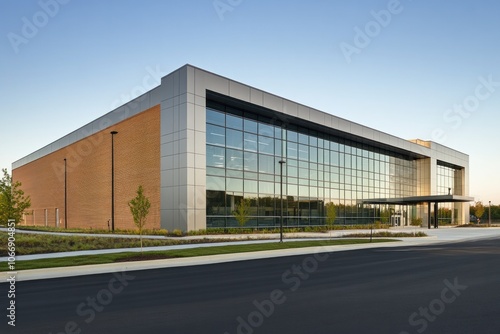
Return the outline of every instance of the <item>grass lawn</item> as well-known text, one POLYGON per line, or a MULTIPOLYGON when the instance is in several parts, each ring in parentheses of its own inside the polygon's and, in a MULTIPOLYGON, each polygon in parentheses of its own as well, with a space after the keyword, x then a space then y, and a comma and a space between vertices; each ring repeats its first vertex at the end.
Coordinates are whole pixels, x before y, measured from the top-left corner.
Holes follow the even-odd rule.
MULTIPOLYGON (((74 251, 91 250, 140 247, 140 238, 118 238, 79 236, 63 236, 43 234, 34 234, 18 233, 15 235, 16 255, 24 255, 74 251)), ((225 241, 227 240, 201 238, 196 240, 168 239, 143 239, 143 246, 147 247, 177 245, 185 244, 217 242, 225 241)), ((7 233, 0 233, 0 256, 7 256, 8 237, 7 233)))
MULTIPOLYGON (((240 245, 232 245, 212 247, 203 247, 190 249, 148 252, 141 253, 131 252, 97 255, 68 257, 53 259, 45 259, 25 261, 16 261, 16 271, 21 270, 58 267, 77 266, 95 264, 102 264, 119 262, 161 259, 202 256, 235 253, 264 251, 294 248, 313 247, 370 243, 369 239, 337 239, 335 240, 305 241, 299 241, 279 243, 280 242, 271 243, 240 245)), ((390 239, 374 239, 373 243, 397 241, 390 239)), ((7 271, 7 264, 0 267, 0 271, 7 271)))
MULTIPOLYGON (((109 249, 141 247, 139 238, 111 238, 87 236, 65 236, 42 234, 35 234, 17 233, 15 242, 16 248, 16 255, 25 255, 75 251, 109 249)), ((188 244, 195 244, 221 242, 228 242, 228 239, 216 238, 206 238, 200 237, 200 239, 143 239, 143 247, 166 246, 188 244)), ((420 237, 427 235, 421 232, 411 233, 374 232, 373 237, 393 238, 396 237, 420 237)), ((0 256, 7 256, 8 237, 7 233, 0 233, 0 256)), ((358 233, 354 235, 347 235, 346 238, 359 238, 370 237, 370 233, 358 233)))

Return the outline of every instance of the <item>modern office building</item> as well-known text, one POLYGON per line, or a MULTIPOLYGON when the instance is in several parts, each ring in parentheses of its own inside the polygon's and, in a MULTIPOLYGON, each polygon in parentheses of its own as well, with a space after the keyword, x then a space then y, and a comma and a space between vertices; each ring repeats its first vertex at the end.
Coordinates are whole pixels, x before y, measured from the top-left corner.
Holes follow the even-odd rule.
POLYGON ((13 163, 13 178, 22 182, 24 191, 32 198, 32 210, 25 218, 25 224, 76 227, 107 228, 109 223, 117 229, 133 229, 134 225, 127 203, 132 199, 138 186, 142 185, 152 204, 146 228, 179 229, 185 231, 217 227, 238 226, 234 213, 245 197, 249 215, 247 226, 268 227, 278 226, 282 214, 285 226, 325 225, 326 204, 332 202, 336 209, 336 224, 365 224, 379 221, 406 226, 420 217, 424 226, 437 223, 467 223, 469 215, 469 160, 468 155, 430 141, 402 139, 300 104, 189 65, 186 65, 164 77, 158 87, 33 153, 13 163))

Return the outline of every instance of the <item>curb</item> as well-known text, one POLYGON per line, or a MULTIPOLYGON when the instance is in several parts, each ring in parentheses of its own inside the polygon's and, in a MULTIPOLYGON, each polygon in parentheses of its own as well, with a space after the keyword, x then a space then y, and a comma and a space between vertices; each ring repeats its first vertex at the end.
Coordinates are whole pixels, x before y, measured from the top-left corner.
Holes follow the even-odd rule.
MULTIPOLYGON (((230 262, 254 260, 272 258, 323 253, 341 252, 362 249, 387 248, 391 248, 403 246, 413 246, 433 244, 436 242, 436 238, 425 238, 426 240, 422 240, 423 238, 417 238, 424 242, 416 242, 412 240, 406 240, 396 239, 401 242, 392 242, 368 244, 340 245, 298 248, 289 249, 239 253, 216 255, 181 258, 141 261, 68 267, 25 270, 16 272, 16 281, 25 281, 79 276, 112 273, 117 272, 158 269, 200 265, 205 265, 230 262)), ((12 272, 0 272, 0 281, 3 282, 13 274, 12 272)))

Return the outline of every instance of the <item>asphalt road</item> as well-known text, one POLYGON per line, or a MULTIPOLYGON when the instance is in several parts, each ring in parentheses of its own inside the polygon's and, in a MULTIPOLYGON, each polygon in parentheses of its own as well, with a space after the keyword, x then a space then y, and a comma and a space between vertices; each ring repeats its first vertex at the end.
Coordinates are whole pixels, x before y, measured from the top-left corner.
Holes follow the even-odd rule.
MULTIPOLYGON (((109 334, 118 333, 229 333, 396 333, 500 333, 500 238, 472 242, 452 243, 420 247, 383 248, 208 265, 34 281, 16 282, 16 328, 7 325, 8 317, 1 315, 0 333, 46 334, 75 333, 109 334)), ((6 314, 8 285, 4 283, 0 285, 1 309, 6 314)))

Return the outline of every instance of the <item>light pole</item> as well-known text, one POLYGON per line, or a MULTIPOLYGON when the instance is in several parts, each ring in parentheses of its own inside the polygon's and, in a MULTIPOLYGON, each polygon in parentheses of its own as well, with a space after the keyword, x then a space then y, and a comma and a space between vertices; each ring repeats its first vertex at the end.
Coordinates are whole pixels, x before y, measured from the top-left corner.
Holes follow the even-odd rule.
POLYGON ((64 214, 65 218, 65 229, 67 229, 67 160, 68 159, 64 158, 64 204, 65 210, 64 214))
POLYGON ((114 231, 114 224, 115 220, 114 207, 114 136, 119 132, 115 131, 110 131, 111 137, 111 178, 112 182, 111 187, 112 188, 111 195, 111 229, 113 233, 114 231))
POLYGON ((282 159, 279 161, 280 167, 280 194, 281 202, 280 221, 280 243, 283 242, 283 213, 284 209, 283 200, 283 166, 286 162, 282 159))
POLYGON ((491 201, 489 201, 489 216, 488 227, 492 226, 491 225, 491 201))

